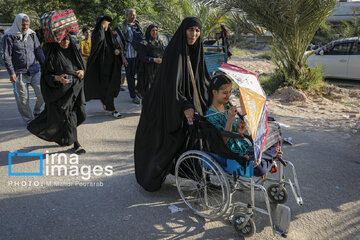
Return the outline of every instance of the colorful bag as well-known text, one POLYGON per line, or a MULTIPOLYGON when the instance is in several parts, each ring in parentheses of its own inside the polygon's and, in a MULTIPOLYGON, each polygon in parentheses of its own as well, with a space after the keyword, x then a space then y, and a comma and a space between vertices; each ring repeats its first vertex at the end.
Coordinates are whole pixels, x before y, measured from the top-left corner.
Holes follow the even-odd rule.
POLYGON ((79 27, 74 12, 70 8, 66 10, 58 10, 47 12, 43 14, 40 20, 40 25, 43 31, 45 42, 60 42, 66 35, 71 34, 75 34, 79 33, 79 27))

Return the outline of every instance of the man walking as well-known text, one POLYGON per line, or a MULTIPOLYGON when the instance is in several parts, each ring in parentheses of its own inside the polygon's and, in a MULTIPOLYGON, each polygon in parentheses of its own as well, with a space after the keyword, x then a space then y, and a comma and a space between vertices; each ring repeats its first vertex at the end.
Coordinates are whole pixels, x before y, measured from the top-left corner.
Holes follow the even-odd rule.
POLYGON ((122 45, 125 52, 125 56, 123 56, 123 60, 125 68, 126 73, 126 77, 128 85, 130 96, 134 104, 140 104, 140 99, 137 97, 136 92, 140 87, 141 82, 137 81, 137 85, 135 88, 135 76, 137 68, 136 63, 137 56, 138 44, 143 38, 144 34, 142 29, 139 23, 136 19, 136 9, 127 9, 125 13, 126 19, 116 30, 118 33, 118 40, 122 45))
POLYGON ((25 14, 21 13, 16 16, 12 26, 6 33, 3 40, 3 50, 5 65, 10 76, 10 80, 12 84, 15 97, 18 109, 25 123, 28 124, 39 114, 43 103, 40 86, 40 79, 41 75, 40 71, 40 67, 37 60, 43 65, 45 58, 38 39, 34 31, 29 28, 30 24, 30 18, 25 14), (37 99, 33 113, 30 108, 29 101, 29 85, 31 85, 34 90, 37 99))

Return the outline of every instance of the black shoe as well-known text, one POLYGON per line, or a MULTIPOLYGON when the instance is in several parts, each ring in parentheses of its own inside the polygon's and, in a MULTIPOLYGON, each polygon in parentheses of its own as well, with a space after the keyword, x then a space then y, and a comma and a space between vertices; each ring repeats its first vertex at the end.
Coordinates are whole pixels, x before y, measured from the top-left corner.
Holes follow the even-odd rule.
POLYGON ((86 153, 85 149, 81 146, 77 147, 79 148, 74 149, 74 153, 80 155, 86 153))

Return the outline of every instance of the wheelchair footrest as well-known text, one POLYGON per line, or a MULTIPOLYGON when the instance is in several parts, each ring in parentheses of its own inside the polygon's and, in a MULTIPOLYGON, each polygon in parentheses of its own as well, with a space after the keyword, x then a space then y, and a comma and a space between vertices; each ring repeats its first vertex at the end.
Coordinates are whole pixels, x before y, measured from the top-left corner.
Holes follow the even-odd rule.
POLYGON ((275 210, 274 220, 274 224, 275 232, 280 234, 280 235, 285 237, 289 230, 291 218, 291 211, 289 207, 285 205, 281 204, 278 204, 275 210))

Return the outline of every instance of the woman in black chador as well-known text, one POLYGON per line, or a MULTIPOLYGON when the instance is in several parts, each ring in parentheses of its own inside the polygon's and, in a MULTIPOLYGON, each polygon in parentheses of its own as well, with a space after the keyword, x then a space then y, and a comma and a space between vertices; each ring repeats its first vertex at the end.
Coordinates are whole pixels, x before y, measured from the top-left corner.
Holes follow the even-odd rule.
POLYGON ((103 105, 104 110, 110 111, 115 118, 121 118, 121 114, 115 110, 114 99, 117 97, 120 90, 121 72, 121 68, 122 62, 120 56, 120 48, 111 30, 109 25, 112 20, 110 16, 103 16, 98 17, 96 25, 92 34, 91 51, 87 64, 87 70, 85 76, 85 93, 86 101, 94 99, 99 99, 103 105))
POLYGON ((140 94, 144 97, 149 90, 153 83, 156 74, 161 64, 164 51, 164 47, 162 43, 158 38, 158 27, 154 25, 150 25, 147 29, 145 35, 145 39, 140 43, 140 47, 139 52, 140 61, 138 69, 138 77, 141 81, 141 87, 140 94))
POLYGON ((201 35, 201 21, 194 17, 189 17, 184 19, 165 51, 160 69, 148 94, 143 102, 143 107, 135 139, 135 172, 138 183, 147 191, 155 191, 159 189, 167 174, 170 173, 174 166, 174 160, 184 149, 188 124, 193 124, 193 118, 195 106, 195 101, 194 92, 187 63, 187 56, 191 58, 191 63, 195 78, 196 85, 199 93, 200 103, 203 112, 205 112, 208 100, 208 90, 210 78, 205 65, 201 35))
POLYGON ((42 66, 41 87, 42 94, 45 102, 45 109, 41 114, 28 125, 27 129, 32 133, 40 138, 51 142, 55 142, 62 146, 67 146, 73 144, 75 153, 80 154, 85 152, 78 141, 77 128, 86 118, 85 111, 85 100, 83 88, 85 66, 82 57, 68 34, 60 43, 47 43, 45 48, 46 50, 46 57, 44 65, 42 66))

